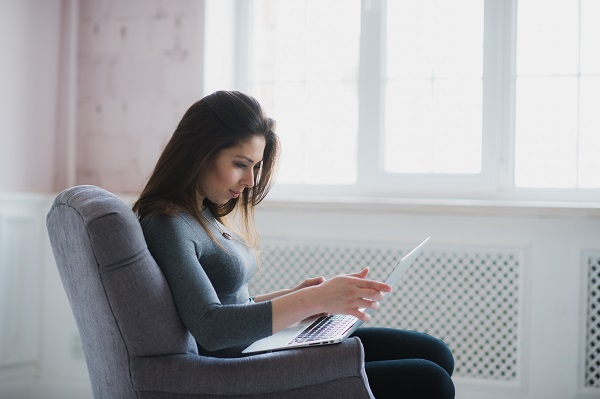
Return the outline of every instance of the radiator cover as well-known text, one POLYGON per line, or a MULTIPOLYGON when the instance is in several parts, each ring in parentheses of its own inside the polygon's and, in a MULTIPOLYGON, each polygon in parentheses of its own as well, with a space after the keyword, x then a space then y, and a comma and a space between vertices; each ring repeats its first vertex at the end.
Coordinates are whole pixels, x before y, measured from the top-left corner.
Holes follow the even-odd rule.
MULTIPOLYGON (((425 332, 441 339, 449 345, 455 356, 456 376, 502 382, 513 382, 519 378, 522 305, 521 294, 523 258, 523 250, 516 248, 436 248, 429 246, 424 250, 392 293, 387 297, 380 310, 367 325, 372 326, 391 327, 425 332)), ((337 274, 358 271, 365 266, 370 266, 370 278, 384 280, 394 264, 412 247, 384 246, 373 243, 293 242, 271 240, 264 242, 261 269, 250 286, 252 293, 268 292, 295 285, 305 278, 322 275, 329 278, 337 274)))

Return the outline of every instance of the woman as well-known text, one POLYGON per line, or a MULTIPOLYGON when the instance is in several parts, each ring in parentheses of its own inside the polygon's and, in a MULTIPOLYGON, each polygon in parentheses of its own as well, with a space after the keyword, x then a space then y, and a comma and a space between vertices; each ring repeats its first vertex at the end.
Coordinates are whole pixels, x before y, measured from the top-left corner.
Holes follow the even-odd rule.
MULTIPOLYGON (((192 105, 185 114, 159 159, 153 172, 134 208, 139 217, 149 249, 166 277, 182 320, 196 340, 202 355, 221 357, 241 356, 241 351, 252 342, 272 334, 312 315, 324 313, 353 315, 366 321, 370 317, 359 309, 378 308, 378 302, 391 288, 383 283, 367 279, 368 269, 326 280, 322 277, 310 278, 291 289, 250 297, 247 284, 256 269, 258 245, 253 216, 254 207, 263 200, 272 185, 279 152, 279 140, 274 132, 275 122, 267 117, 256 99, 238 92, 220 91, 207 96, 192 105), (242 232, 232 230, 227 217, 234 211, 241 223, 242 232)), ((413 385, 417 394, 409 397, 454 398, 454 387, 450 378, 453 368, 452 354, 442 342, 427 335, 391 329, 360 328, 354 335, 360 338, 365 348, 367 377, 375 396, 379 399, 392 387, 391 393, 408 392, 413 385)))

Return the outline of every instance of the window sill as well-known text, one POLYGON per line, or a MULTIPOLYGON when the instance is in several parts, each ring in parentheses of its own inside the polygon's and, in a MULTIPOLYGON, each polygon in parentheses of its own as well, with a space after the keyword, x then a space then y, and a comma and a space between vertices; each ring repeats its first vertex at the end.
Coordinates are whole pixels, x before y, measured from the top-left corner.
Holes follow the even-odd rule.
POLYGON ((303 210, 338 212, 411 213, 445 214, 475 216, 510 216, 556 218, 587 218, 600 219, 600 203, 528 201, 488 200, 434 199, 365 198, 353 197, 313 197, 289 198, 277 196, 279 197, 265 199, 260 207, 266 210, 288 210, 292 211, 303 210))

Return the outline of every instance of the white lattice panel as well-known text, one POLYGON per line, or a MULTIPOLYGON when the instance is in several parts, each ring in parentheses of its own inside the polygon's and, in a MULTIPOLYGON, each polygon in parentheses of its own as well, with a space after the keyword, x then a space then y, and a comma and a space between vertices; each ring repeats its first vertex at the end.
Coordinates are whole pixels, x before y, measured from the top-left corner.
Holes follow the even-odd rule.
POLYGON ((587 261, 588 280, 587 289, 587 307, 586 350, 585 379, 585 387, 600 388, 600 253, 594 254, 589 254, 583 258, 587 261))
MULTIPOLYGON (((520 279, 522 264, 522 256, 520 250, 476 249, 454 249, 437 250, 431 247, 423 252, 369 325, 401 328, 426 332, 443 340, 452 348, 456 362, 456 375, 481 379, 501 381, 512 381, 517 378, 519 354, 520 312, 520 279)), ((284 242, 266 242, 264 246, 262 272, 257 275, 250 288, 253 293, 267 292, 295 285, 306 277, 322 275, 328 278, 340 273, 358 271, 365 265, 371 266, 371 278, 384 279, 392 266, 403 255, 400 249, 364 244, 291 244, 284 242)))

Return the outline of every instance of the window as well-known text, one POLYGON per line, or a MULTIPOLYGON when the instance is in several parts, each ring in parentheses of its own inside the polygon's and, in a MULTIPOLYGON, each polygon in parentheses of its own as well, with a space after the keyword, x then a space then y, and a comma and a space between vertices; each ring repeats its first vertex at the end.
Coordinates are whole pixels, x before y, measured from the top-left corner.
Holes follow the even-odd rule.
POLYGON ((600 45, 599 2, 594 0, 452 0, 206 0, 204 90, 208 92, 224 88, 241 90, 257 97, 277 122, 283 146, 282 166, 275 192, 291 194, 558 200, 591 200, 600 193, 600 117, 593 107, 600 102, 600 58, 594 50, 600 45))

